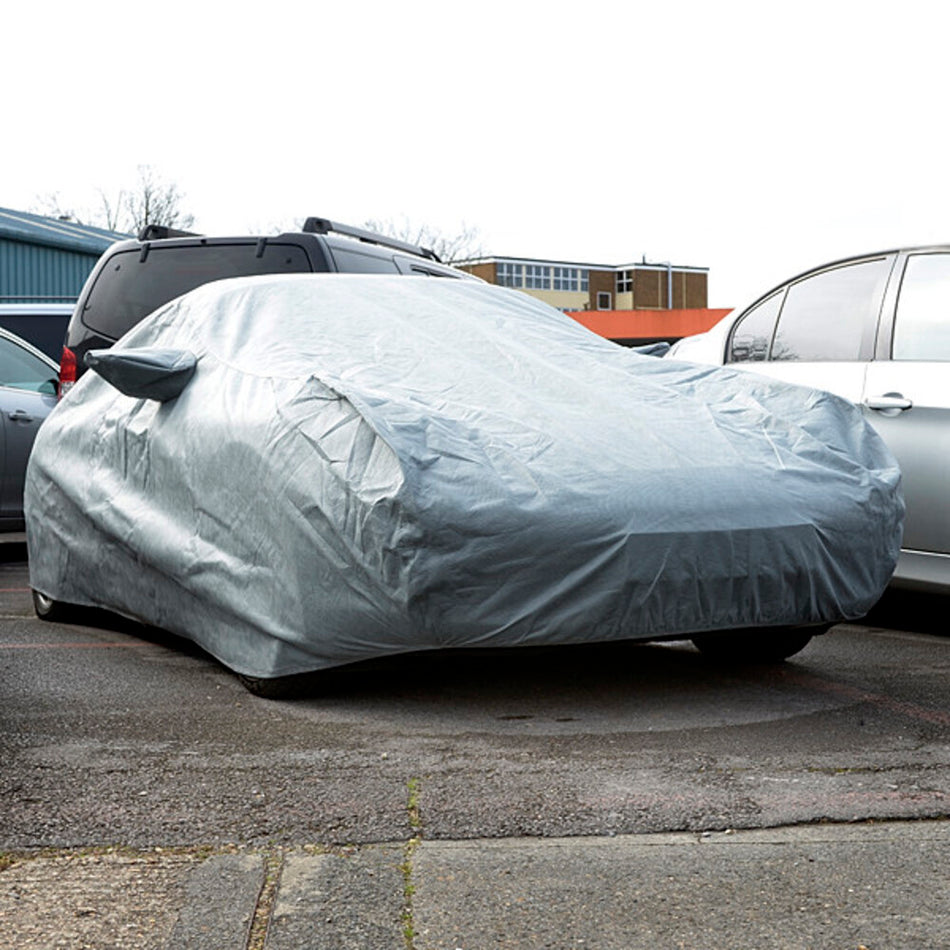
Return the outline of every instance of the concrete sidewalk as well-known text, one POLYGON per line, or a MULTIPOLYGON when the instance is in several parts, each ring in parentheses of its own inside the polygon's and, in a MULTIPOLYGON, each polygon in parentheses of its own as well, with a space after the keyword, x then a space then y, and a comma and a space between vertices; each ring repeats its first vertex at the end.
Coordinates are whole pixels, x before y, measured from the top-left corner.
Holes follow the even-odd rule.
POLYGON ((318 847, 245 851, 188 849, 137 851, 111 849, 0 856, 0 948, 184 948, 200 950, 359 948, 363 950, 477 950, 489 947, 737 950, 770 948, 827 950, 918 950, 950 947, 950 821, 851 825, 816 825, 732 833, 643 835, 602 838, 409 841, 326 851, 318 847))

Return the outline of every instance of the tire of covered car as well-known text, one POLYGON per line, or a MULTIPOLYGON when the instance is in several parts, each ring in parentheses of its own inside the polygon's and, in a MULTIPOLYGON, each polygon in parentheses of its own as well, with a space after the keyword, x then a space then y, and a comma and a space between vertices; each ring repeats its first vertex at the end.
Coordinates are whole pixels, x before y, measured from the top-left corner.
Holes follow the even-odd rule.
POLYGON ((31 589, 34 608, 37 617, 45 621, 54 622, 69 622, 77 609, 71 605, 56 601, 39 591, 31 589))
POLYGON ((306 674, 301 674, 272 678, 263 678, 237 674, 238 681, 253 695, 266 699, 292 699, 304 694, 306 685, 313 677, 306 674))
POLYGON ((831 625, 760 628, 704 634, 691 638, 694 645, 700 652, 711 659, 722 662, 751 664, 762 663, 779 663, 798 653, 817 635, 825 633, 831 625))

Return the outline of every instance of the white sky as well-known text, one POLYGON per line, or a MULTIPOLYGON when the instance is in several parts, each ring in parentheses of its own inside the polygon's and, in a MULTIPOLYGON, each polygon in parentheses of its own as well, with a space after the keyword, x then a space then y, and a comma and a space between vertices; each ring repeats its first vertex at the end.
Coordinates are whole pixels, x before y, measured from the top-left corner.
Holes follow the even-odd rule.
POLYGON ((485 253, 616 264, 642 259, 710 267, 710 307, 735 306, 806 267, 852 253, 950 240, 950 192, 947 187, 946 22, 937 2, 694 2, 477 3, 286 0, 268 3, 163 0, 155 4, 51 2, 9 5, 3 15, 4 108, 0 157, 0 206, 30 211, 45 194, 58 193, 64 205, 86 206, 135 182, 137 165, 148 164, 179 188, 198 229, 210 233, 271 232, 313 213, 358 226, 369 218, 407 220, 451 233, 464 223, 478 228, 485 253))

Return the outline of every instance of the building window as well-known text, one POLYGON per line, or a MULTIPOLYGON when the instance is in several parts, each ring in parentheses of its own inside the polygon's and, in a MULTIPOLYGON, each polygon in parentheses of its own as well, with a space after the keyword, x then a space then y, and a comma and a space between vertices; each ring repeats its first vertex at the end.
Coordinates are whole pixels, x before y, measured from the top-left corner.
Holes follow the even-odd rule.
POLYGON ((524 286, 523 265, 505 262, 497 262, 496 281, 498 285, 513 288, 520 288, 524 286))
POLYGON ((553 289, 557 291, 564 291, 577 292, 580 288, 580 272, 577 268, 561 267, 553 267, 553 289))
POLYGON ((524 285, 526 289, 547 290, 551 289, 550 267, 539 265, 524 265, 525 275, 525 281, 524 285))
POLYGON ((608 292, 597 292, 597 310, 608 310, 612 309, 611 304, 611 294, 608 292))
POLYGON ((501 286, 521 289, 540 290, 549 290, 587 293, 589 289, 589 271, 585 269, 537 264, 524 264, 498 260, 496 264, 496 283, 501 286))
POLYGON ((616 287, 617 294, 633 292, 633 275, 632 271, 627 270, 617 272, 616 287))

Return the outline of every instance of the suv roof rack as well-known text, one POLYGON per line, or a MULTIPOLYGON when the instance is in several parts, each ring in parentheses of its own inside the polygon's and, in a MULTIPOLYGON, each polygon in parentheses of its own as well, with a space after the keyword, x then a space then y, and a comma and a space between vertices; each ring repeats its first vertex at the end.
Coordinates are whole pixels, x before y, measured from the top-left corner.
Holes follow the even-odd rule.
POLYGON ((196 233, 172 228, 167 226, 154 224, 148 224, 141 229, 138 235, 138 240, 142 242, 152 240, 158 240, 171 238, 188 237, 197 237, 202 236, 196 233))
POLYGON ((307 218, 302 228, 303 232, 309 233, 326 234, 331 232, 355 238, 367 243, 376 244, 416 255, 441 263, 441 259, 434 250, 409 243, 368 230, 336 223, 324 218, 311 216, 307 218))

